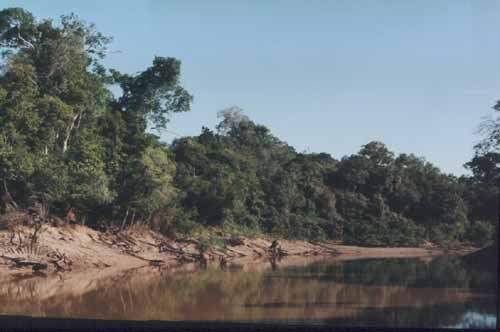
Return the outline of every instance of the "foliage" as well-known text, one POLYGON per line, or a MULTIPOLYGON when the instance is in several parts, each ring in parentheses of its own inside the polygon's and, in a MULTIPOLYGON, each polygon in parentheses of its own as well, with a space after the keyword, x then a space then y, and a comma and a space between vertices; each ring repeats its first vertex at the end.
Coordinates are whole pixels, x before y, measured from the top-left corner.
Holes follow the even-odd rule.
MULTIPOLYGON (((219 112, 220 121, 214 131, 204 127, 198 136, 178 138, 168 147, 152 131, 165 129, 172 114, 189 111, 192 97, 180 84, 181 62, 175 58, 155 57, 150 67, 132 76, 101 65, 111 39, 96 31, 95 26, 84 23, 74 15, 62 16, 58 23, 51 20, 37 21, 31 13, 19 8, 0 10, 0 45, 3 57, 0 79, 0 179, 6 192, 24 208, 34 201, 46 203, 53 213, 62 213, 72 208, 91 223, 107 218, 123 225, 143 220, 170 237, 177 231, 196 235, 208 227, 217 227, 242 235, 268 234, 272 236, 318 240, 334 239, 350 244, 377 246, 414 246, 426 239, 449 245, 468 241, 481 246, 490 240, 498 212, 496 208, 500 185, 499 119, 495 117, 482 125, 486 138, 476 148, 476 155, 466 166, 474 176, 457 178, 443 173, 424 159, 410 154, 397 155, 380 142, 369 142, 356 153, 337 160, 326 153, 300 153, 273 135, 267 127, 254 122, 237 106, 219 112), (121 94, 116 98, 110 89, 112 85, 121 87, 121 94)), ((218 243, 220 239, 206 238, 207 244, 218 243)))
POLYGON ((475 245, 481 247, 491 244, 494 240, 496 232, 495 227, 492 223, 485 221, 476 221, 475 223, 468 225, 466 232, 465 239, 475 245))
POLYGON ((121 74, 115 70, 108 70, 100 64, 110 39, 97 32, 94 26, 85 24, 74 15, 63 16, 58 24, 50 20, 36 21, 30 13, 20 8, 11 8, 0 11, 0 46, 5 50, 0 78, 0 177, 15 199, 24 204, 30 199, 42 200, 54 210, 76 208, 83 214, 89 211, 106 212, 120 220, 131 210, 135 219, 147 219, 156 211, 168 207, 175 192, 172 182, 176 167, 170 158, 168 149, 154 136, 147 132, 147 124, 164 128, 170 113, 188 111, 192 97, 179 85, 180 62, 172 58, 155 58, 151 67, 134 76, 121 74), (122 96, 115 98, 109 89, 109 84, 119 84, 123 90, 122 96))

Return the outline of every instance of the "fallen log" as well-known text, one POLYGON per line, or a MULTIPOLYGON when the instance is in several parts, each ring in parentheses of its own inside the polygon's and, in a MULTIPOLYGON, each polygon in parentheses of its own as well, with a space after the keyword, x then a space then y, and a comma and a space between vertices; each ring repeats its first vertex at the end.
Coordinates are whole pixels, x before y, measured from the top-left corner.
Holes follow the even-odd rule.
POLYGON ((22 258, 16 257, 11 257, 3 255, 0 256, 2 258, 16 262, 20 261, 21 259, 22 258))
POLYGON ((116 235, 118 239, 120 239, 124 242, 128 243, 132 245, 137 245, 137 243, 128 236, 125 235, 121 233, 117 233, 116 235))
POLYGON ((158 244, 147 241, 141 240, 139 239, 138 241, 144 244, 149 245, 155 247, 159 246, 158 245, 158 244))
POLYGON ((24 260, 22 258, 16 257, 11 257, 3 255, 1 257, 5 259, 12 260, 10 261, 14 262, 16 267, 21 267, 32 266, 32 269, 35 270, 45 269, 47 268, 47 264, 43 262, 38 261, 34 261, 24 260))
POLYGON ((32 261, 27 261, 21 260, 16 262, 16 267, 17 267, 34 266, 43 263, 32 261))
POLYGON ((149 264, 153 266, 159 266, 163 264, 165 262, 162 260, 149 260, 149 264))
POLYGON ((182 249, 177 249, 166 243, 162 243, 159 248, 160 252, 165 252, 165 251, 173 253, 177 255, 198 259, 199 257, 199 255, 195 253, 191 253, 187 252, 182 249))
POLYGON ((148 259, 135 254, 135 253, 129 251, 129 252, 126 253, 129 254, 129 255, 139 259, 145 261, 149 262, 150 265, 158 266, 164 263, 164 261, 163 260, 153 259, 148 259))
POLYGON ((39 264, 35 264, 32 266, 32 270, 35 271, 44 270, 48 268, 48 264, 44 263, 37 263, 39 264))

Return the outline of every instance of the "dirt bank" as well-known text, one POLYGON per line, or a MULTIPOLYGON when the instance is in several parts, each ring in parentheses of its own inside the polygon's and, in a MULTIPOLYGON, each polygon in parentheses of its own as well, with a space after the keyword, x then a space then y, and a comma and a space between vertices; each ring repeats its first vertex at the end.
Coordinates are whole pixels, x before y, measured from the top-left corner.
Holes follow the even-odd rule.
MULTIPOLYGON (((85 226, 76 224, 55 226, 51 224, 43 224, 36 235, 36 241, 33 242, 34 226, 17 225, 0 229, 0 272, 4 275, 59 272, 66 275, 82 272, 86 275, 112 275, 121 271, 148 266, 155 266, 163 269, 174 270, 200 264, 200 244, 197 240, 190 238, 171 239, 151 230, 137 227, 115 232, 100 232, 85 226)), ((317 258, 332 257, 339 260, 382 257, 430 257, 443 254, 442 250, 430 247, 416 248, 366 248, 328 243, 313 243, 302 241, 278 240, 280 252, 286 254, 279 260, 286 264, 295 264, 317 258)), ((203 254, 202 263, 220 265, 227 268, 257 267, 261 264, 268 265, 275 257, 269 249, 273 239, 233 237, 227 234, 218 233, 224 241, 224 245, 206 250, 203 254)), ((451 254, 463 254, 471 250, 465 250, 451 254)))

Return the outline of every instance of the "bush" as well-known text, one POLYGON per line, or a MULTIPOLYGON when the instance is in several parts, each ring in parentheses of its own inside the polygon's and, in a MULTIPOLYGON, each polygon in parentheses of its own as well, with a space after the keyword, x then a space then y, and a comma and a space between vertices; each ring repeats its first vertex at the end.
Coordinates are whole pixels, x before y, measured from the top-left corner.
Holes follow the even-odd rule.
POLYGON ((262 232, 259 227, 248 227, 243 225, 228 221, 225 221, 222 227, 223 230, 233 235, 238 236, 251 237, 249 238, 261 236, 262 232))
POLYGON ((384 217, 384 222, 387 223, 387 227, 385 231, 385 235, 384 241, 387 245, 392 246, 418 246, 422 241, 424 234, 424 228, 415 224, 414 222, 396 213, 392 212, 386 212, 383 217, 384 217))
POLYGON ((302 216, 302 215, 291 214, 289 218, 290 225, 286 232, 285 236, 290 238, 297 239, 304 239, 318 241, 323 241, 327 239, 327 237, 321 225, 326 221, 322 219, 313 217, 302 216))
POLYGON ((458 231, 456 226, 451 224, 440 224, 431 228, 430 233, 430 240, 435 243, 447 249, 452 249, 458 247, 460 244, 459 237, 460 235, 458 231))
POLYGON ((197 222, 189 218, 181 219, 182 218, 177 218, 174 222, 173 224, 174 230, 182 234, 189 235, 193 233, 193 232, 199 225, 197 222))
POLYGON ((465 240, 471 242, 474 246, 482 247, 486 246, 494 241, 494 237, 496 233, 495 226, 488 222, 482 221, 476 221, 476 222, 469 224, 466 229, 465 236, 464 235, 465 240))

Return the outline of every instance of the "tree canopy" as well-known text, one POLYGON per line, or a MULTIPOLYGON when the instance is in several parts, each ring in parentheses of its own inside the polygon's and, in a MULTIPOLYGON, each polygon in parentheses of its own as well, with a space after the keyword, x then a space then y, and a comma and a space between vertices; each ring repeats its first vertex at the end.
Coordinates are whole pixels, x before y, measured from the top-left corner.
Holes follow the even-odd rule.
MULTIPOLYGON (((45 204, 53 214, 61 214, 71 208, 91 226, 102 222, 124 224, 143 221, 160 230, 188 232, 196 227, 235 227, 280 236, 318 240, 333 239, 352 244, 379 246, 385 245, 412 246, 427 240, 448 244, 467 241, 481 245, 491 240, 498 212, 496 207, 500 184, 500 121, 496 117, 483 124, 484 140, 476 146, 476 155, 465 166, 473 172, 472 176, 459 178, 441 172, 436 166, 412 154, 396 154, 381 142, 368 142, 356 153, 337 160, 327 153, 301 153, 272 134, 268 128, 253 121, 237 106, 219 112, 220 123, 213 130, 203 127, 199 135, 179 138, 169 145, 162 142, 152 129, 165 130, 172 114, 189 111, 193 96, 180 84, 181 61, 170 57, 155 57, 149 67, 136 74, 121 73, 102 64, 111 40, 74 15, 63 16, 58 20, 36 20, 32 14, 20 8, 9 8, 0 11, 0 46, 2 53, 0 80, 0 172, 1 190, 15 208, 27 208, 35 202, 45 204), (119 87, 121 92, 117 97, 111 91, 111 87, 119 87)), ((8 209, 8 201, 3 201, 2 212, 8 209)))

